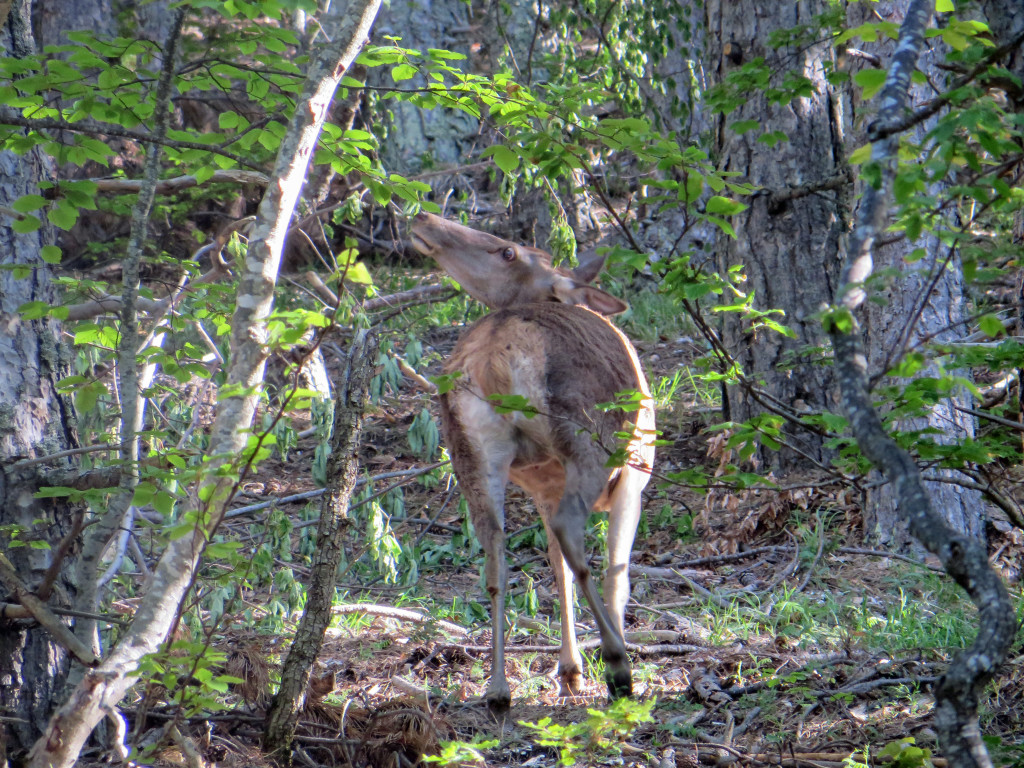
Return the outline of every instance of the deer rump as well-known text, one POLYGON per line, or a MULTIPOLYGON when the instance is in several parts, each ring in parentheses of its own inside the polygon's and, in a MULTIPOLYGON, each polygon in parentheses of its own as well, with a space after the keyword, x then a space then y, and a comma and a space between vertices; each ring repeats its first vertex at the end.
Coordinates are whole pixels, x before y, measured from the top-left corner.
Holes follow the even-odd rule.
MULTIPOLYGON (((561 464, 570 457, 581 458, 581 451, 600 457, 602 465, 618 444, 615 433, 635 431, 636 414, 614 409, 601 412, 594 406, 614 401, 618 392, 647 389, 631 344, 608 320, 586 308, 557 303, 523 305, 495 311, 473 324, 463 335, 443 368, 446 374, 459 374, 452 389, 441 397, 442 432, 457 467, 464 451, 474 464, 481 450, 494 455, 496 448, 511 449, 510 479, 531 494, 537 480, 531 473, 554 462, 560 465, 553 472, 561 472, 561 464), (529 410, 498 414, 493 406, 507 402, 501 396, 520 396, 528 402, 529 410), (497 402, 487 398, 497 394, 497 402)), ((611 485, 621 472, 621 467, 609 468, 607 481, 611 485)), ((460 483, 472 485, 471 479, 459 475, 460 483)), ((596 501, 596 509, 606 508, 596 501)))
POLYGON ((654 413, 647 384, 634 349, 625 336, 604 317, 581 306, 557 303, 534 303, 497 310, 479 320, 463 335, 445 366, 446 374, 459 374, 453 387, 441 396, 442 431, 478 537, 487 554, 486 580, 492 603, 493 637, 492 679, 486 696, 494 709, 506 709, 511 698, 504 670, 504 605, 506 582, 504 493, 510 479, 532 496, 548 536, 549 557, 561 604, 561 644, 558 671, 562 696, 581 693, 582 661, 576 640, 572 583, 585 595, 601 632, 607 684, 612 698, 631 694, 631 672, 624 641, 623 617, 629 594, 629 557, 640 512, 640 494, 648 480, 653 457, 654 413), (608 560, 602 600, 586 560, 584 537, 588 514, 597 508, 609 511, 608 560), (643 397, 640 410, 598 409, 597 404, 613 402, 622 391, 639 391, 643 397), (490 395, 522 397, 530 408, 500 413, 490 395), (621 447, 620 433, 631 435, 627 465, 609 468, 609 454, 621 447))

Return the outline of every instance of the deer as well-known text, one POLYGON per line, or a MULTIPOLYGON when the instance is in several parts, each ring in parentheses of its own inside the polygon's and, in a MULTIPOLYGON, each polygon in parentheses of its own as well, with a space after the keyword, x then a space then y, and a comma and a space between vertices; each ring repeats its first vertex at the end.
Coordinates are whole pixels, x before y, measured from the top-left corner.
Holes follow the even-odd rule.
POLYGON ((581 694, 583 666, 575 632, 573 582, 585 598, 599 627, 607 687, 611 699, 632 695, 632 675, 625 642, 624 619, 629 593, 629 561, 641 510, 641 494, 649 480, 654 458, 655 412, 649 388, 633 344, 608 318, 629 308, 623 301, 590 284, 603 267, 604 257, 591 258, 574 269, 554 266, 547 251, 521 245, 425 212, 415 215, 410 240, 416 251, 435 260, 469 295, 492 310, 465 330, 442 368, 452 386, 439 395, 442 436, 486 559, 484 571, 493 628, 490 678, 484 699, 493 712, 508 710, 512 700, 504 663, 506 575, 505 494, 509 480, 531 495, 547 534, 549 562, 554 573, 560 607, 561 644, 557 672, 561 696, 581 694), (608 511, 607 561, 602 600, 585 555, 585 529, 591 510, 608 511), (609 456, 624 432, 629 435, 625 464, 609 466, 609 456), (638 405, 607 408, 623 392, 639 392, 638 405), (508 408, 510 398, 529 405, 508 408))

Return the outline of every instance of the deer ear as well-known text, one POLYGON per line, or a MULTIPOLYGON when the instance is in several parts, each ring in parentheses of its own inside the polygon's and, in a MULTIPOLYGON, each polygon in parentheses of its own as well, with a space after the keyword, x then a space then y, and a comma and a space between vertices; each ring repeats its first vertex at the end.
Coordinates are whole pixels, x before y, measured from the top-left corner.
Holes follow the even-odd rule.
POLYGON ((596 251, 589 251, 579 256, 579 265, 571 271, 577 281, 583 284, 591 283, 597 276, 603 267, 605 262, 605 257, 596 253, 596 251))
POLYGON ((552 288, 553 295, 556 300, 566 304, 583 305, 594 311, 606 316, 615 315, 623 312, 629 307, 626 303, 606 292, 595 287, 577 282, 570 278, 563 276, 555 282, 552 288))
POLYGON ((600 314, 608 316, 620 314, 628 309, 628 304, 614 296, 600 289, 590 286, 585 285, 576 290, 582 293, 586 299, 580 302, 600 314))

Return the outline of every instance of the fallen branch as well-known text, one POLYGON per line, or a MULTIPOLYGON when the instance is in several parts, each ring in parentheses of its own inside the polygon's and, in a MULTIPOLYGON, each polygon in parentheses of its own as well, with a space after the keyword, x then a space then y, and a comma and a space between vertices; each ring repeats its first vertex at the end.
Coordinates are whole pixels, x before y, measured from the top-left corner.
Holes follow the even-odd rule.
POLYGON ((469 635, 469 631, 459 625, 420 612, 383 605, 375 604, 362 603, 346 605, 336 605, 331 608, 332 612, 339 614, 349 614, 358 613, 395 619, 423 624, 433 624, 453 635, 464 637, 469 635))

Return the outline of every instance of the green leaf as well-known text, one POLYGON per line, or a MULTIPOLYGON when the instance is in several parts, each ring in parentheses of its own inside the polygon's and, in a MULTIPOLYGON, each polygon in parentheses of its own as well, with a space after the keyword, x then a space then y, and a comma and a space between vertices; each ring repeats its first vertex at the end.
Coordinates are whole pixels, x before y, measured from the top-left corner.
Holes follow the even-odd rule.
POLYGON ((935 8, 937 13, 953 13, 955 10, 952 0, 936 0, 935 8))
POLYGON ((77 207, 73 205, 66 200, 60 200, 58 203, 50 208, 47 214, 49 221, 57 227, 66 231, 71 229, 77 221, 79 212, 77 207))
POLYGON ((23 196, 14 201, 11 206, 14 210, 20 213, 28 213, 43 207, 47 204, 47 200, 40 195, 33 194, 23 196))
POLYGON ((63 498, 75 495, 77 492, 75 488, 56 486, 41 487, 37 492, 33 494, 34 498, 63 498))
POLYGON ((727 220, 714 216, 708 216, 707 220, 719 227, 724 233, 735 239, 736 235, 735 231, 731 224, 727 220))
POLYGON ((132 501, 132 506, 145 506, 149 504, 158 490, 151 482, 139 482, 135 489, 132 501))
POLYGON ((865 100, 872 98, 884 85, 887 75, 886 70, 878 69, 864 69, 854 75, 854 82, 863 89, 862 96, 865 100))
POLYGON ((749 206, 740 202, 718 195, 710 197, 706 205, 706 212, 710 214, 720 214, 729 216, 737 214, 747 209, 749 206))
POLYGON ((397 83, 410 79, 417 74, 416 68, 409 64, 404 63, 396 66, 392 69, 392 78, 397 83))
POLYGON ((979 320, 979 327, 989 338, 994 338, 1003 334, 1005 330, 1002 321, 996 315, 988 314, 982 316, 979 320))
POLYGON ((12 229, 17 233, 22 234, 27 234, 38 230, 42 225, 40 219, 32 215, 25 215, 14 220, 11 225, 12 229))
POLYGON ((364 263, 359 260, 349 266, 345 274, 346 281, 364 285, 374 285, 373 277, 364 263))
POLYGON ((512 174, 518 166, 520 161, 520 156, 507 146, 499 144, 488 148, 481 154, 485 157, 492 156, 496 164, 501 170, 507 174, 512 174))
POLYGON ((27 302, 18 307, 18 311, 25 320, 33 320, 42 318, 48 316, 50 307, 49 302, 37 301, 27 302))
POLYGON ((737 135, 741 135, 751 130, 758 129, 762 123, 758 120, 752 120, 745 120, 732 123, 730 127, 737 135))

